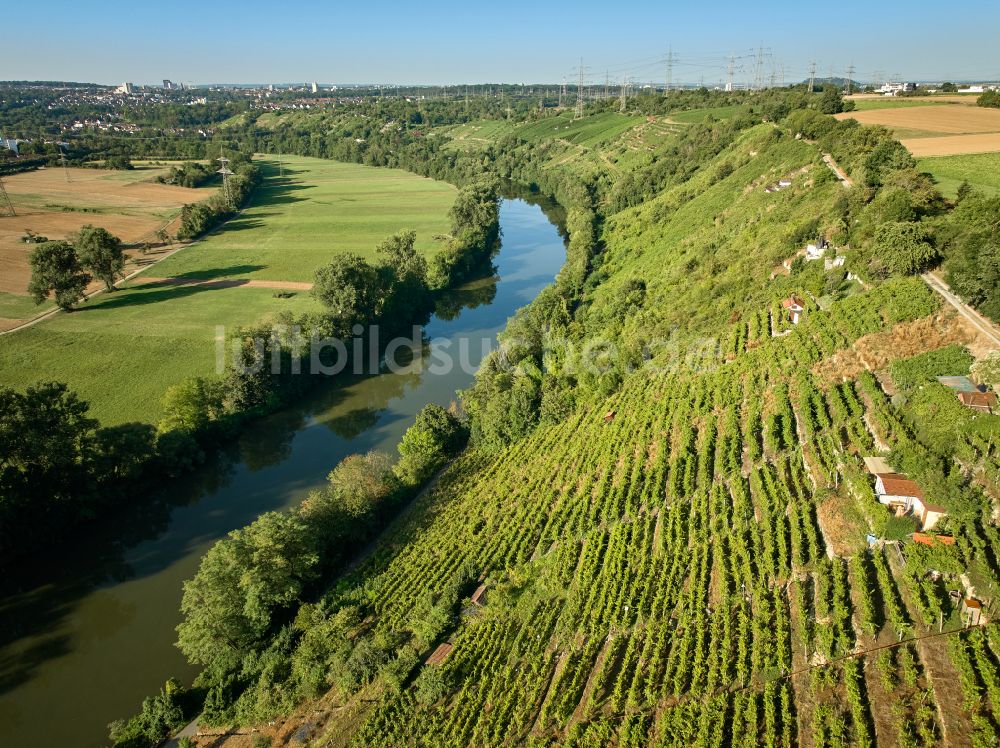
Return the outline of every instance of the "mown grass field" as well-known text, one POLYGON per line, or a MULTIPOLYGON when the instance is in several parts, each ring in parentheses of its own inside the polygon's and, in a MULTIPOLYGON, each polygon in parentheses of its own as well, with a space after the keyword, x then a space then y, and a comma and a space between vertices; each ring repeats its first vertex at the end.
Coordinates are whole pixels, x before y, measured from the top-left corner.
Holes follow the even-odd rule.
POLYGON ((448 184, 420 177, 401 170, 381 169, 305 157, 284 156, 282 161, 284 177, 279 179, 277 161, 272 157, 260 159, 266 178, 252 205, 206 240, 158 264, 152 273, 158 277, 241 278, 311 282, 315 269, 336 254, 350 251, 373 259, 375 246, 385 237, 405 227, 417 231, 417 249, 430 257, 443 245, 436 237, 450 232, 447 212, 454 200, 455 188, 448 184))
POLYGON ((932 100, 894 97, 882 97, 875 99, 860 99, 854 100, 855 107, 855 111, 868 111, 873 110, 916 107, 934 105, 938 103, 932 100))
MULTIPOLYGON (((166 388, 186 377, 214 372, 216 326, 243 326, 286 311, 297 313, 319 308, 308 292, 299 291, 289 298, 277 298, 273 289, 246 287, 179 286, 153 283, 129 286, 117 292, 99 296, 72 313, 61 313, 36 325, 0 338, 0 385, 20 388, 42 380, 63 381, 91 404, 91 414, 107 425, 131 421, 156 422, 161 415, 161 399, 166 388)), ((400 172, 304 158, 286 160, 290 165, 289 185, 303 189, 264 186, 251 205, 234 224, 149 269, 152 276, 189 274, 193 277, 253 277, 310 281, 313 269, 337 252, 352 251, 371 256, 378 241, 395 231, 415 227, 429 251, 428 231, 444 231, 454 191, 450 186, 400 172)), ((0 296, 0 308, 16 302, 0 296)))
POLYGON ((918 161, 918 170, 932 174, 937 181, 938 187, 945 196, 954 198, 961 183, 966 180, 974 188, 988 194, 1000 194, 1000 153, 977 154, 923 158, 918 161))

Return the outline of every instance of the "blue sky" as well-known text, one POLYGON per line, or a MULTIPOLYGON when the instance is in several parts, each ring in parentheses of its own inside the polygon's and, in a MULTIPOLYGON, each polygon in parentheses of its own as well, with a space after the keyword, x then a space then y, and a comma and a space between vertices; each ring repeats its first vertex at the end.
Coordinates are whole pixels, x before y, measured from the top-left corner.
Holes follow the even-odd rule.
POLYGON ((852 62, 860 79, 871 79, 876 72, 905 79, 1000 79, 1000 53, 996 39, 1000 10, 998 0, 949 3, 842 0, 838 2, 632 2, 450 2, 439 0, 342 4, 334 2, 207 2, 135 3, 129 6, 58 0, 39 6, 23 2, 6 4, 0 26, 0 79, 47 79, 103 82, 155 82, 164 78, 194 82, 371 82, 449 84, 468 82, 536 82, 573 78, 581 56, 593 84, 628 76, 643 81, 664 79, 666 50, 672 45, 676 58, 674 80, 711 85, 724 79, 727 56, 736 55, 737 81, 752 75, 754 51, 761 43, 768 52, 764 76, 779 78, 783 66, 786 81, 805 79, 814 58, 820 75, 842 75, 852 62))

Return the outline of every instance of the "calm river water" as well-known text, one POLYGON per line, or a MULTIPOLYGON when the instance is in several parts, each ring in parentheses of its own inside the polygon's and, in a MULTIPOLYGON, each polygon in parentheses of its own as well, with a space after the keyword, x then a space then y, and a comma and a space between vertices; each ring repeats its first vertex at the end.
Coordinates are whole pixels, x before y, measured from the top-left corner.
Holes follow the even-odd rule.
MULTIPOLYGON (((395 454, 395 445, 425 403, 448 404, 473 378, 456 365, 449 374, 385 373, 322 388, 307 401, 255 423, 237 442, 196 473, 172 486, 162 500, 147 503, 53 552, 49 557, 0 573, 0 747, 106 746, 107 722, 133 714, 145 696, 155 693, 171 675, 189 683, 195 673, 174 645, 182 582, 194 575, 201 557, 220 536, 249 523, 262 512, 292 507, 324 482, 326 474, 344 455, 376 449, 395 454)), ((502 246, 495 260, 496 274, 459 288, 424 329, 432 341, 469 339, 472 365, 479 365, 482 337, 493 339, 516 309, 530 302, 554 277, 565 260, 558 205, 524 195, 504 200, 501 207, 502 246)))

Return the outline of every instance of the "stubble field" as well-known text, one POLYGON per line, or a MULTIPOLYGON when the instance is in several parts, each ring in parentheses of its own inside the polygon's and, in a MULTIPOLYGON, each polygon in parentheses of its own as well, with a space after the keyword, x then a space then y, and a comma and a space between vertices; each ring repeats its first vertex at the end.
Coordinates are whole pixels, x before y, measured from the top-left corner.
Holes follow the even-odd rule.
POLYGON ((844 113, 835 115, 838 119, 853 119, 865 125, 882 125, 890 128, 915 157, 930 157, 993 152, 1000 151, 1000 110, 952 104, 939 106, 919 106, 868 110, 844 113))
MULTIPOLYGON (((5 177, 3 182, 17 215, 0 217, 0 329, 10 328, 19 320, 33 316, 46 307, 36 307, 27 295, 26 289, 30 276, 28 256, 34 245, 24 243, 22 238, 29 230, 53 240, 70 238, 84 225, 91 224, 105 228, 128 244, 157 243, 156 234, 162 228, 174 234, 182 205, 206 199, 215 189, 210 187, 194 189, 161 184, 154 181, 168 167, 145 165, 129 171, 115 171, 100 169, 41 169, 5 177)), ((138 250, 130 250, 129 255, 138 255, 138 250)))

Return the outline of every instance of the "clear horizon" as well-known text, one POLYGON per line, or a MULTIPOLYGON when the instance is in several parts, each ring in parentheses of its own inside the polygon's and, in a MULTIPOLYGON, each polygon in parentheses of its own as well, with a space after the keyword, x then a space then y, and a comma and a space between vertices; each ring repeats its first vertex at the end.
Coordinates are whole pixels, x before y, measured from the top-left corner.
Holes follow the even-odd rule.
POLYGON ((392 2, 379 6, 378 16, 354 7, 339 9, 308 1, 276 12, 273 5, 257 2, 205 5, 183 0, 166 8, 133 6, 127 13, 58 0, 46 10, 45 36, 10 33, 20 27, 38 28, 36 10, 22 5, 8 9, 0 31, 5 39, 0 57, 4 79, 72 81, 118 84, 125 81, 148 84, 166 79, 198 85, 250 82, 277 83, 356 81, 387 85, 461 85, 476 82, 540 84, 576 81, 581 57, 588 85, 619 84, 623 78, 660 83, 666 80, 668 49, 674 53, 673 83, 713 86, 725 80, 731 57, 737 84, 754 77, 758 50, 763 47, 763 80, 788 83, 807 79, 814 60, 817 77, 844 77, 853 65, 855 79, 869 82, 886 79, 983 81, 1000 79, 1000 60, 993 37, 1000 15, 998 5, 974 0, 943 13, 940 5, 921 2, 873 4, 847 0, 831 10, 778 0, 764 7, 724 1, 708 16, 698 7, 636 2, 623 9, 590 2, 540 6, 514 0, 493 13, 443 1, 421 6, 392 2), (942 25, 961 29, 950 37, 941 33, 942 25))

